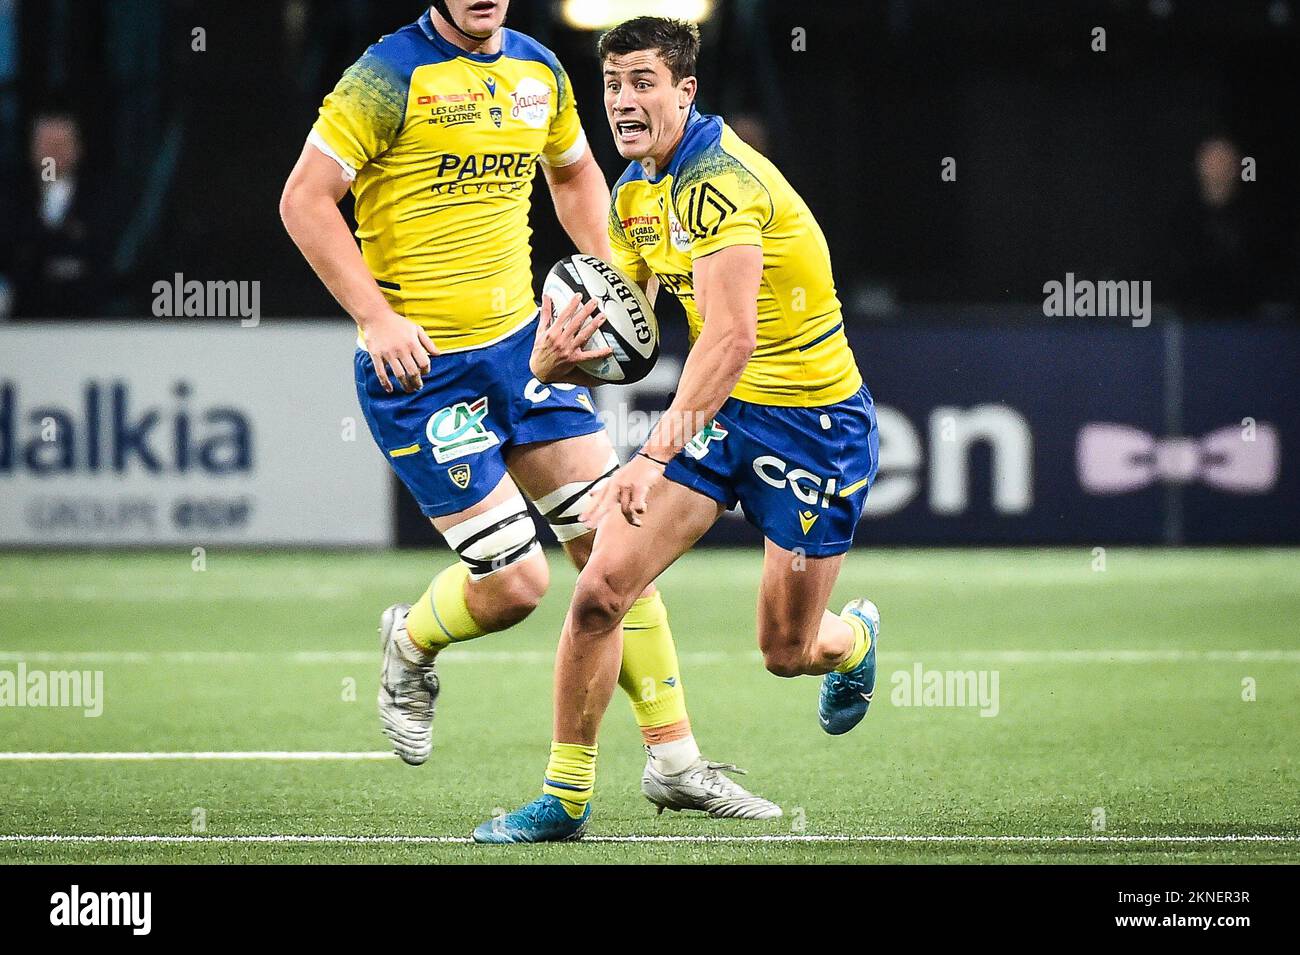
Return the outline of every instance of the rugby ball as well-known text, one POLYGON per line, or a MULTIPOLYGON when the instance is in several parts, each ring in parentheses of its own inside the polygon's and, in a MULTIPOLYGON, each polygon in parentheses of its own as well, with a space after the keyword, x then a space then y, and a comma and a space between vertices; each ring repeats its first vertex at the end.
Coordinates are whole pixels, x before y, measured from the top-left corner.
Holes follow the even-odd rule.
POLYGON ((586 344, 587 350, 612 348, 612 355, 582 363, 579 368, 601 381, 626 384, 640 381, 650 372, 659 357, 659 334, 657 322, 647 298, 639 286, 617 269, 595 256, 575 255, 561 260, 551 268, 543 284, 543 293, 550 297, 557 316, 576 293, 585 305, 591 298, 599 301, 598 309, 607 319, 586 344))

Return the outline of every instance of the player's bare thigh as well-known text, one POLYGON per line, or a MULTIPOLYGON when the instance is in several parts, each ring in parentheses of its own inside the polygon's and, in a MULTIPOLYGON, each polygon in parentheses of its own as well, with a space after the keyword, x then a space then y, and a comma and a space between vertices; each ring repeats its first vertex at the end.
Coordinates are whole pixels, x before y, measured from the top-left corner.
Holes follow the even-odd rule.
POLYGON ((579 576, 571 608, 569 629, 574 632, 600 635, 618 625, 634 599, 646 590, 662 572, 693 546, 716 521, 724 509, 710 498, 675 482, 661 479, 650 491, 640 527, 629 525, 617 508, 606 514, 597 533, 590 558, 579 576))
MULTIPOLYGON (((506 455, 507 468, 516 483, 533 502, 544 500, 560 488, 580 482, 584 484, 598 479, 608 471, 615 456, 609 437, 603 430, 585 435, 512 447, 506 455)), ((564 543, 563 547, 573 563, 581 571, 591 554, 594 532, 588 532, 564 543)))
MULTIPOLYGON (((466 589, 466 601, 470 614, 479 625, 490 631, 503 629, 521 621, 534 609, 549 585, 549 569, 544 555, 540 549, 529 556, 478 580, 469 580, 466 589)), ((486 498, 465 510, 431 519, 433 526, 442 534, 467 520, 480 515, 517 497, 521 492, 507 473, 486 498)))
POLYGON ((771 672, 783 676, 827 672, 852 648, 850 632, 826 609, 844 561, 844 554, 825 557, 809 557, 765 540, 763 571, 758 600, 758 640, 765 664, 771 672))

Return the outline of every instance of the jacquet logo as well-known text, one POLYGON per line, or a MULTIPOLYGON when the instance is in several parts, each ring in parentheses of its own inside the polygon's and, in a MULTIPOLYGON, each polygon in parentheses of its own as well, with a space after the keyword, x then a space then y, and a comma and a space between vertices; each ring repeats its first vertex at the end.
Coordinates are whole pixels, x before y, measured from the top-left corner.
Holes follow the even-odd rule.
POLYGON ((522 121, 530 127, 541 128, 547 121, 550 114, 551 90, 543 83, 530 77, 521 79, 516 89, 509 94, 513 105, 510 112, 511 117, 522 121))
POLYGON ((130 926, 134 935, 149 935, 151 927, 152 892, 82 892, 77 884, 73 884, 68 892, 57 892, 51 895, 50 924, 54 926, 130 926))

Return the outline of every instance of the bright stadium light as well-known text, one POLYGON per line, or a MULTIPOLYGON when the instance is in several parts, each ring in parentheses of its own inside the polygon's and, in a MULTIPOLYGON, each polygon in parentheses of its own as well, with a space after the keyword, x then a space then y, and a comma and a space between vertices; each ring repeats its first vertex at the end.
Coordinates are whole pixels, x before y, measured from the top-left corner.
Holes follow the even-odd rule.
POLYGON ((635 16, 650 15, 669 17, 698 23, 708 18, 712 12, 713 0, 563 0, 561 14, 565 22, 571 27, 584 30, 604 30, 635 16))

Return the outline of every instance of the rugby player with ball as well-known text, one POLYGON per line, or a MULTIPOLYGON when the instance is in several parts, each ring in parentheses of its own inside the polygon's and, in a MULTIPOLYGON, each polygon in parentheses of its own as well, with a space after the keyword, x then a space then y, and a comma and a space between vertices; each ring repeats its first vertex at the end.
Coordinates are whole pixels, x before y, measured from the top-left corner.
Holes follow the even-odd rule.
MULTIPOLYGON (((673 401, 640 450, 599 488, 580 519, 599 528, 564 624, 556 660, 553 739, 540 798, 474 829, 474 840, 487 843, 563 841, 580 837, 591 814, 599 726, 618 678, 627 617, 639 594, 737 503, 766 537, 755 633, 766 667, 777 676, 817 675, 822 679, 817 721, 828 734, 842 735, 863 720, 874 693, 879 614, 872 602, 860 597, 835 614, 826 608, 878 466, 878 434, 873 403, 847 342, 826 241, 809 208, 770 162, 746 144, 718 117, 700 114, 695 105, 699 32, 686 22, 642 16, 610 30, 600 41, 607 118, 619 152, 630 164, 614 189, 609 224, 614 266, 638 283, 664 285, 683 303, 693 342, 673 401)), ((533 370, 541 381, 565 381, 576 361, 548 348, 545 360, 534 355, 533 370)))

